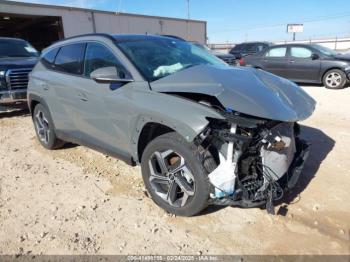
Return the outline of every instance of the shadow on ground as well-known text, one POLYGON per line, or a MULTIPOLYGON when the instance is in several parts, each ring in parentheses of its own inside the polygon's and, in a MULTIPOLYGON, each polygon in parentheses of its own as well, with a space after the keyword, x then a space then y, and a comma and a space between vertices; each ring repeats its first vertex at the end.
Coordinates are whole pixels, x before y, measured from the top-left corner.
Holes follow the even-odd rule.
POLYGON ((0 119, 5 118, 17 117, 22 116, 29 116, 30 114, 29 110, 26 106, 22 107, 5 107, 1 106, 0 111, 0 119))

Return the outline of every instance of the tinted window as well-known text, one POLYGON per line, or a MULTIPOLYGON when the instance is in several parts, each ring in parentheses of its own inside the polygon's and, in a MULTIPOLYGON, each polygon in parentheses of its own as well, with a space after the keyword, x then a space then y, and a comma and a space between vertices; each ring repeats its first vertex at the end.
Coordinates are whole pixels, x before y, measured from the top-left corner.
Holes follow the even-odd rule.
POLYGON ((277 48, 272 48, 266 53, 266 57, 285 57, 286 55, 287 48, 285 47, 275 47, 277 48))
POLYGON ((235 46, 230 50, 232 51, 236 51, 237 52, 242 50, 243 45, 240 44, 235 46))
POLYGON ((49 67, 53 65, 55 58, 59 49, 60 48, 56 48, 54 49, 53 49, 43 54, 41 61, 47 66, 49 66, 49 67))
POLYGON ((257 45, 253 44, 247 44, 245 50, 247 52, 257 52, 257 45))
POLYGON ((259 52, 265 49, 266 47, 266 45, 262 44, 258 44, 257 47, 257 51, 259 52))
POLYGON ((0 42, 0 58, 13 57, 38 57, 39 54, 38 54, 37 50, 33 47, 27 42, 23 40, 11 39, 1 39, 0 42))
POLYGON ((89 43, 87 46, 85 57, 84 66, 84 75, 88 77, 90 77, 91 72, 92 72, 97 69, 105 67, 112 67, 110 66, 116 67, 118 73, 120 78, 126 78, 126 71, 119 61, 111 51, 106 47, 101 44, 95 43, 89 43))
POLYGON ((302 47, 291 47, 291 55, 292 57, 301 58, 310 58, 312 54, 312 53, 309 49, 302 47))
POLYGON ((80 43, 78 44, 73 44, 61 47, 56 57, 55 62, 55 68, 60 71, 72 74, 81 75, 82 73, 82 64, 84 53, 85 44, 80 43))

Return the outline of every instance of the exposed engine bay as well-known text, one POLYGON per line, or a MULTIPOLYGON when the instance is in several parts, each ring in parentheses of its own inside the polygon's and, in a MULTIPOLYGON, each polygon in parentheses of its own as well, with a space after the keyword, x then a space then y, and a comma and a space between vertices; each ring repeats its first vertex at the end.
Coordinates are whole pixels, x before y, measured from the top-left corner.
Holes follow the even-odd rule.
POLYGON ((218 205, 230 205, 246 207, 254 207, 266 204, 266 208, 269 213, 274 213, 274 202, 282 198, 285 191, 294 187, 299 177, 300 172, 308 154, 308 145, 298 137, 299 133, 299 125, 295 122, 283 122, 263 119, 240 114, 228 109, 220 112, 226 120, 209 119, 210 123, 206 130, 198 137, 196 143, 210 152, 211 158, 204 159, 204 165, 209 174, 209 180, 212 188, 210 203, 218 205))

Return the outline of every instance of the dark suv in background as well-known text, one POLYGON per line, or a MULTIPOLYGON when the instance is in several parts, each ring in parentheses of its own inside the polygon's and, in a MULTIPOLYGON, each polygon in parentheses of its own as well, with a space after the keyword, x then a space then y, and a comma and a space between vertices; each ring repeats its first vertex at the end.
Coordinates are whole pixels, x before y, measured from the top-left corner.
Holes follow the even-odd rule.
POLYGON ((234 55, 225 53, 222 53, 211 49, 207 46, 203 44, 196 42, 190 42, 193 44, 209 52, 219 58, 225 62, 229 65, 233 66, 237 66, 238 65, 238 61, 234 55))
POLYGON ((38 59, 39 54, 37 50, 24 40, 15 38, 8 38, 0 37, 0 103, 14 103, 19 101, 26 100, 28 79, 28 73, 32 70, 38 59))
POLYGON ((251 42, 247 43, 244 43, 235 45, 229 52, 230 54, 234 55, 237 59, 241 59, 243 57, 247 55, 254 54, 262 51, 268 47, 272 45, 272 43, 266 42, 251 42))

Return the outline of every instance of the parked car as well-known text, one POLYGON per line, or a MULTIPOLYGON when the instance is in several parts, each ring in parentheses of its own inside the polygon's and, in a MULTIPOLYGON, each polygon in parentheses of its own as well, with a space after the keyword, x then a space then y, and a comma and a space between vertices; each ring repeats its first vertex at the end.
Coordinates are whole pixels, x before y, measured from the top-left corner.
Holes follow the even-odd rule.
POLYGON ((247 42, 249 43, 244 43, 235 45, 229 52, 229 53, 233 55, 238 59, 242 59, 240 58, 247 56, 245 55, 249 55, 261 52, 262 51, 268 47, 273 45, 272 43, 266 42, 247 42))
POLYGON ((132 165, 140 164, 144 183, 154 202, 168 212, 183 216, 191 216, 203 210, 208 204, 235 205, 246 207, 266 205, 269 212, 273 212, 273 201, 281 198, 285 189, 294 187, 308 154, 308 146, 299 136, 299 128, 297 121, 308 118, 314 110, 315 101, 294 83, 263 71, 250 68, 231 67, 211 54, 187 42, 166 37, 149 35, 117 35, 93 34, 70 38, 56 43, 45 50, 31 74, 28 91, 28 101, 37 137, 42 146, 48 149, 60 148, 67 141, 88 146, 109 155, 117 157, 132 165))
POLYGON ((235 56, 231 54, 227 54, 215 51, 211 49, 207 46, 203 44, 196 42, 190 42, 197 46, 211 53, 222 60, 228 64, 232 66, 237 66, 238 64, 239 66, 238 61, 235 56))
POLYGON ((10 38, 0 37, 0 103, 14 103, 26 100, 27 94, 28 74, 32 69, 37 61, 39 56, 37 50, 24 40, 15 38, 10 38))
POLYGON ((314 83, 318 84, 323 83, 326 88, 335 89, 339 89, 344 87, 349 79, 350 75, 350 55, 343 55, 323 46, 315 44, 289 44, 287 45, 281 45, 273 46, 260 53, 242 58, 240 62, 242 66, 244 65, 265 70, 282 77, 284 77, 298 83, 314 83))

